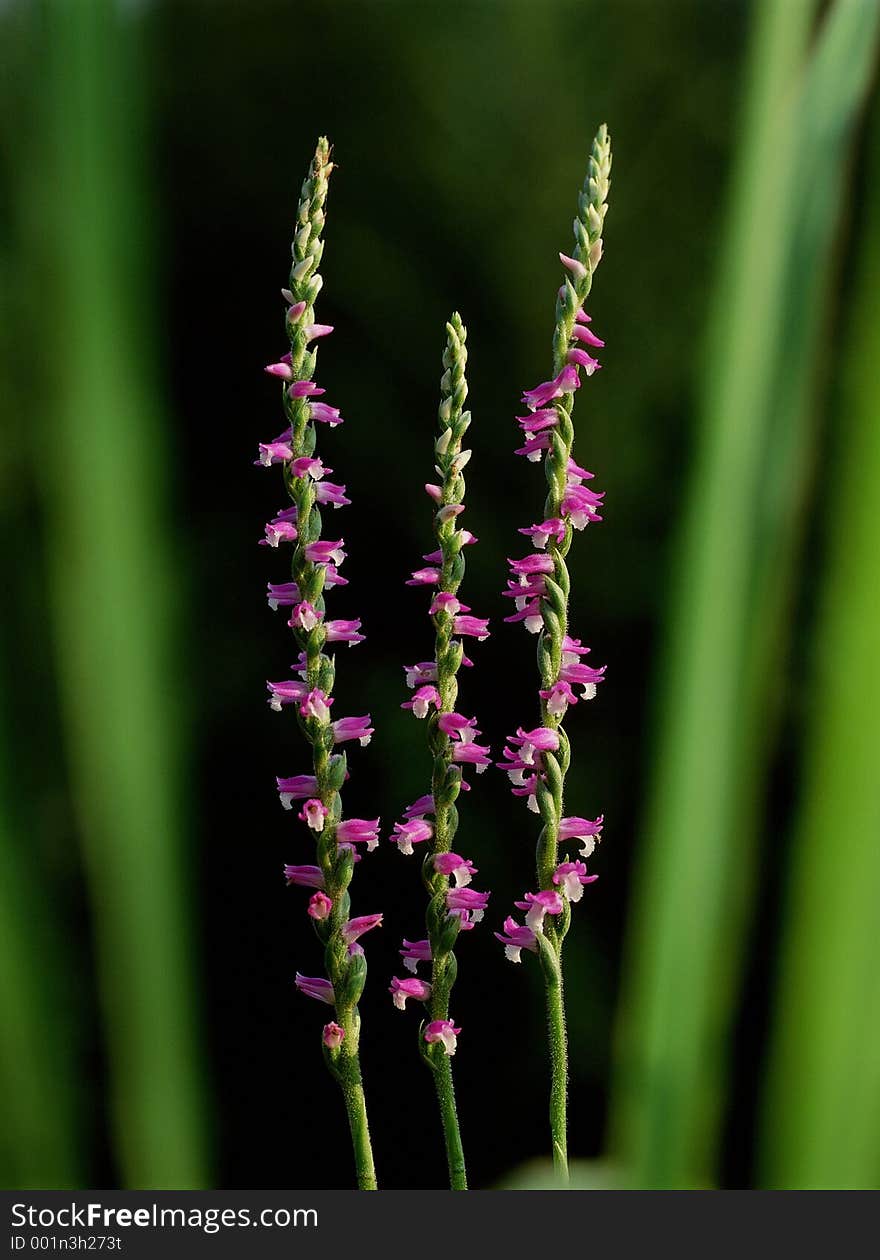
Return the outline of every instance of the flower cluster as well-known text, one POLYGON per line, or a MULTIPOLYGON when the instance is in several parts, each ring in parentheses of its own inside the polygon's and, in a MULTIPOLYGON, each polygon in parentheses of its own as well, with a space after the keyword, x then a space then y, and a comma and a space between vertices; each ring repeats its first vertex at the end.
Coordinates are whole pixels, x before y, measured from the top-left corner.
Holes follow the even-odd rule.
POLYGON ((480 775, 490 763, 490 748, 481 743, 477 720, 457 711, 459 668, 473 664, 464 654, 463 639, 485 640, 489 634, 488 624, 458 598, 465 570, 465 549, 478 541, 471 532, 458 526, 464 507, 464 469, 472 454, 461 445, 472 418, 463 408, 466 398, 466 329, 456 312, 447 326, 434 466, 439 481, 424 486, 434 506, 433 520, 436 549, 423 557, 424 566, 414 571, 407 584, 432 590, 429 612, 435 636, 433 659, 405 667, 406 682, 413 695, 401 706, 427 725, 427 740, 433 763, 431 792, 407 807, 391 838, 403 854, 413 854, 415 845, 424 845, 423 880, 429 897, 425 940, 403 943, 402 958, 411 976, 390 981, 393 1001, 402 1010, 409 998, 424 1003, 428 1014, 419 1034, 423 1056, 433 1070, 444 1127, 452 1188, 465 1188, 466 1179, 449 1063, 460 1032, 449 1016, 450 993, 458 971, 454 949, 459 932, 470 929, 483 918, 490 895, 469 887, 477 870, 472 861, 451 850, 458 826, 457 797, 470 787, 463 774, 469 765, 480 775), (420 962, 430 963, 431 981, 418 979, 416 971, 420 962))
POLYGON ((333 718, 335 659, 324 650, 329 643, 357 644, 363 639, 359 620, 326 620, 324 591, 347 583, 339 572, 347 556, 342 538, 323 539, 321 507, 336 510, 348 504, 345 488, 326 479, 332 472, 316 454, 317 425, 341 425, 340 410, 318 400, 325 392, 315 383, 316 341, 334 330, 315 321, 314 304, 322 284, 318 268, 323 250, 322 233, 328 178, 333 168, 328 141, 320 140, 299 201, 289 288, 281 291, 287 305, 285 325, 291 349, 265 371, 282 382, 286 428, 275 440, 259 445, 259 465, 280 464, 291 505, 279 511, 267 525, 262 543, 273 548, 292 545, 291 580, 268 586, 269 607, 285 609, 299 651, 289 679, 268 683, 270 707, 277 712, 290 705, 312 752, 312 771, 276 780, 281 803, 287 809, 300 802, 297 818, 305 824, 303 836, 312 834, 317 850, 316 865, 288 865, 283 869, 288 883, 313 889, 306 911, 324 948, 327 977, 295 976, 297 990, 334 1008, 335 1019, 325 1026, 322 1040, 328 1064, 343 1086, 354 1135, 360 1132, 359 1176, 368 1182, 373 1177, 358 1060, 359 1019, 357 1007, 367 972, 360 937, 383 922, 381 913, 350 918, 349 884, 360 846, 369 851, 378 844, 379 819, 342 818, 340 790, 348 775, 344 744, 356 741, 365 746, 374 732, 369 715, 333 718))
POLYGON ((563 818, 564 782, 570 759, 569 741, 562 725, 569 706, 593 698, 606 670, 582 662, 589 650, 570 634, 568 620, 570 584, 566 558, 574 533, 601 519, 603 494, 588 487, 594 475, 575 461, 572 415, 576 391, 602 367, 593 353, 605 344, 592 329, 585 305, 602 252, 602 234, 610 180, 611 152, 607 131, 603 126, 596 135, 574 225, 575 242, 572 254, 559 254, 565 273, 557 298, 552 377, 522 394, 523 414, 517 417, 523 443, 516 452, 532 463, 543 461, 548 489, 542 519, 520 529, 533 549, 522 558, 510 559, 506 598, 513 600, 514 611, 504 619, 538 635, 540 723, 509 737, 500 766, 508 773, 514 795, 525 797, 529 808, 541 816, 542 826, 537 845, 537 889, 515 905, 526 913, 523 924, 508 916, 498 936, 510 961, 519 962, 523 948, 539 955, 548 996, 548 1022, 553 1070, 551 1101, 554 1159, 561 1171, 566 1168, 565 1108, 567 1064, 561 966, 562 945, 570 922, 570 906, 581 899, 584 886, 594 880, 584 864, 601 834, 602 819, 563 818), (583 843, 579 859, 571 860, 559 854, 560 842, 577 838, 583 843))

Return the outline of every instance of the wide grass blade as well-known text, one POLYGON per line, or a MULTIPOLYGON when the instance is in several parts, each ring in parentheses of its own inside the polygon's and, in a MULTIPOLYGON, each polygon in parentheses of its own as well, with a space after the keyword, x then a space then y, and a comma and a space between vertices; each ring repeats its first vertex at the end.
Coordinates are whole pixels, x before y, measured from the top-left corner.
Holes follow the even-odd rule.
POLYGON ((185 717, 179 694, 181 667, 174 545, 167 506, 167 459, 154 383, 158 349, 151 269, 151 201, 138 96, 144 67, 135 54, 141 35, 131 9, 100 0, 77 4, 54 0, 45 7, 45 63, 41 69, 47 143, 44 216, 51 264, 46 276, 45 317, 57 350, 50 418, 42 445, 58 664, 68 735, 70 770, 78 809, 93 916, 111 1082, 113 1139, 122 1182, 129 1187, 195 1188, 207 1184, 202 1069, 197 1050, 197 1003, 194 996, 192 926, 197 914, 185 876, 187 836, 183 810, 187 749, 185 717))
POLYGON ((840 215, 849 142, 870 77, 880 7, 867 0, 841 0, 831 7, 808 56, 809 29, 815 6, 805 0, 756 5, 750 77, 731 215, 713 311, 701 401, 697 457, 681 546, 665 660, 654 782, 636 887, 621 1022, 613 1141, 634 1185, 679 1186, 707 1184, 714 1174, 731 1026, 744 946, 743 916, 755 850, 755 820, 772 740, 777 694, 775 680, 800 531, 800 506, 813 445, 810 399, 833 240, 840 215))
POLYGON ((833 535, 815 641, 813 676, 805 689, 809 700, 803 794, 792 847, 788 910, 765 1101, 762 1168, 764 1184, 786 1188, 877 1188, 880 1184, 880 970, 878 966, 878 907, 880 903, 880 764, 876 728, 880 704, 880 608, 878 488, 880 484, 880 241, 880 114, 875 112, 871 170, 851 306, 837 343, 842 352, 842 385, 837 401, 835 426, 842 450, 837 475, 829 478, 827 502, 834 504, 833 535))

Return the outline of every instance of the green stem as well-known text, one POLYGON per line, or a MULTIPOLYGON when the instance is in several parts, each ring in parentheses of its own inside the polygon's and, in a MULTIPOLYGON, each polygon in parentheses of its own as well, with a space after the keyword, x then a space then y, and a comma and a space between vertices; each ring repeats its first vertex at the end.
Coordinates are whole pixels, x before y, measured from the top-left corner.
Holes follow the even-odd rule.
POLYGON ((468 1190, 467 1177, 456 1107, 451 1061, 448 1055, 443 1053, 436 1062, 431 1064, 439 1105, 444 1134, 449 1174, 450 1186, 451 1190, 468 1190))
POLYGON ((370 1137, 364 1092, 358 1057, 354 1055, 341 1064, 336 1074, 343 1094, 351 1134, 358 1190, 378 1190, 370 1137))
MULTIPOLYGON (((546 993, 548 1040, 551 1064, 550 1121, 554 1169, 562 1187, 567 1188, 569 1184, 569 1173, 567 1151, 567 1122, 568 1056, 563 983, 561 965, 561 938, 556 942, 545 944, 541 951, 546 993)), ((545 933, 548 937, 552 929, 545 933)))

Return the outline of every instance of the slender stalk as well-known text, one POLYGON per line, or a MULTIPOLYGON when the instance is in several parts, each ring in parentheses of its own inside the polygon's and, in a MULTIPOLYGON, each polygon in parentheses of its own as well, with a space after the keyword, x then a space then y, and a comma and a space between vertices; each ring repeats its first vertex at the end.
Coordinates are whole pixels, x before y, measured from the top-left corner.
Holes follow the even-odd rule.
POLYGON ((302 869, 312 872, 305 881, 318 888, 308 910, 323 946, 327 979, 296 976, 299 989, 334 1006, 336 1020, 323 1028, 324 1061, 341 1088, 350 1127, 358 1182, 360 1189, 377 1189, 359 1058, 360 1021, 357 1004, 366 980, 366 961, 357 936, 382 921, 379 914, 352 921, 348 889, 354 868, 354 843, 376 844, 378 821, 350 819, 343 825, 340 790, 347 775, 346 753, 333 751, 337 743, 350 738, 370 738, 369 717, 332 723, 329 716, 335 675, 334 658, 324 653, 325 644, 343 638, 357 643, 360 622, 325 622, 324 588, 339 577, 335 571, 344 558, 341 544, 322 541, 319 502, 346 503, 344 489, 323 481, 325 470, 315 455, 317 421, 340 424, 338 410, 310 401, 321 392, 313 382, 317 354, 311 343, 333 330, 315 322, 314 304, 323 282, 317 269, 323 253, 322 233, 329 176, 333 169, 329 142, 321 137, 301 192, 293 244, 285 326, 291 346, 287 357, 266 369, 284 381, 282 398, 289 429, 262 449, 263 463, 282 462, 286 488, 295 507, 266 526, 269 542, 282 536, 295 541, 285 601, 294 606, 289 622, 300 650, 299 681, 268 685, 279 708, 283 697, 296 703, 300 727, 311 748, 313 774, 301 792, 297 782, 278 780, 284 804, 295 798, 307 799, 300 816, 316 834, 317 868, 288 868, 288 882, 302 882, 302 869), (342 732, 338 727, 362 724, 364 730, 342 732))
MULTIPOLYGON (((560 825, 564 814, 564 783, 570 760, 570 746, 562 725, 566 709, 554 703, 554 690, 560 678, 568 629, 570 582, 566 559, 573 537, 572 517, 564 510, 574 443, 573 390, 553 399, 557 422, 551 430, 545 465, 548 488, 544 512, 545 520, 563 522, 564 530, 547 538, 546 553, 552 561, 552 573, 544 574, 544 592, 540 602, 541 628, 538 646, 538 662, 542 686, 541 727, 556 734, 558 746, 542 753, 543 774, 537 776, 536 804, 544 824, 537 843, 536 858, 538 889, 549 893, 557 889, 553 876, 559 862, 560 825)), ((575 222, 575 246, 568 275, 558 297, 553 345, 553 376, 559 378, 571 361, 576 320, 591 290, 593 273, 602 255, 601 235, 605 214, 611 164, 610 140, 604 124, 598 131, 592 147, 588 171, 575 222)), ((551 1077, 550 1111, 554 1166, 562 1183, 568 1183, 567 1144, 567 1084, 568 1072, 562 970, 562 945, 570 923, 570 906, 565 899, 555 921, 546 919, 537 937, 546 989, 551 1077)))
POLYGON ((464 1190, 468 1189, 465 1162, 457 1114, 451 1062, 448 1055, 439 1056, 433 1074, 441 1114, 449 1172, 450 1186, 451 1190, 464 1190))

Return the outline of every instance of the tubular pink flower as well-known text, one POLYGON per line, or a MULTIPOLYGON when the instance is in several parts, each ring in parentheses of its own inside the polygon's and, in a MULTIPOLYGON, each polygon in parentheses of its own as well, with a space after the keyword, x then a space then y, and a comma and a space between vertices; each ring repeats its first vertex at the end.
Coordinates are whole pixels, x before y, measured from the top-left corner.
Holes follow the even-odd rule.
POLYGON ((337 620, 325 622, 326 642, 344 642, 351 646, 364 642, 365 636, 359 632, 362 624, 359 619, 351 620, 337 620))
POLYGON ((582 841, 580 856, 585 859, 589 857, 594 852, 596 843, 600 840, 605 816, 601 815, 597 819, 591 820, 575 816, 560 819, 559 840, 563 842, 573 838, 582 841))
POLYGON ((404 1010, 408 999, 426 1002, 431 996, 432 988, 429 983, 416 977, 402 978, 392 977, 389 989, 394 1004, 397 1009, 404 1010))
POLYGON ((427 683, 437 682, 437 666, 434 660, 417 663, 411 666, 404 666, 407 687, 412 689, 427 683))
POLYGON ((605 666, 595 669, 579 663, 563 664, 560 671, 560 681, 566 682, 570 684, 580 684, 582 688, 582 699, 587 700, 594 698, 596 694, 597 685, 603 681, 606 670, 605 666))
POLYGON ((406 807, 404 814, 405 820, 410 821, 414 819, 422 819, 425 815, 434 813, 434 801, 432 795, 428 794, 419 798, 412 804, 406 807))
POLYGON ((335 997, 332 984, 327 980, 321 977, 307 977, 297 972, 295 978, 295 986, 304 995, 331 1005, 335 1005, 335 997))
POLYGON ((557 915, 562 912, 564 905, 562 898, 558 892, 551 890, 542 890, 534 894, 529 892, 525 894, 524 900, 515 902, 517 908, 527 911, 525 921, 527 927, 536 933, 542 931, 545 914, 557 915))
POLYGON ((411 578, 404 583, 408 586, 435 585, 439 581, 440 573, 436 567, 426 567, 414 571, 411 578))
POLYGON ((329 812, 326 806, 317 798, 310 798, 305 803, 302 809, 297 816, 301 820, 305 822, 310 829, 320 832, 324 827, 325 820, 329 812))
POLYGON ((476 718, 468 719, 458 713, 446 712, 441 714, 438 720, 438 728, 451 738, 458 739, 465 743, 473 741, 474 737, 480 734, 476 724, 476 718))
POLYGON ((599 875, 588 875, 586 866, 582 861, 562 861, 556 868, 553 874, 553 882, 560 887, 561 891, 570 902, 579 902, 582 898, 584 886, 597 880, 599 875))
POLYGON ((327 540, 320 540, 307 544, 304 548, 304 553, 307 560, 314 564, 322 565, 331 564, 338 566, 344 562, 346 555, 344 548, 344 540, 340 539, 335 541, 327 540))
POLYGON ((572 275, 576 281, 581 282, 587 277, 587 270, 583 263, 561 252, 559 252, 559 258, 563 265, 572 275))
POLYGON ((334 331, 334 327, 330 325, 317 323, 313 323, 304 326, 303 331, 307 341, 310 341, 327 336, 334 331))
POLYGON ((359 937, 383 924, 383 913, 376 913, 351 919, 342 926, 342 936, 346 943, 350 945, 357 941, 359 937))
POLYGON ((404 939, 400 953, 406 969, 415 974, 419 962, 423 961, 430 962, 433 957, 429 940, 425 939, 413 942, 404 939))
POLYGON ((597 348, 601 348, 605 346, 605 342, 599 338, 589 329, 580 323, 576 323, 572 331, 572 336, 579 341, 583 343, 597 348))
MULTIPOLYGON (((453 744, 452 755, 452 761, 457 764, 473 764, 476 768, 476 773, 481 774, 487 766, 491 765, 490 750, 488 746, 480 745, 474 742, 466 742, 458 741, 453 744)), ((462 781, 462 787, 466 786, 462 781)))
POLYGON ((565 522, 560 518, 556 517, 526 528, 520 528, 518 532, 531 538, 534 547, 543 551, 551 538, 559 545, 564 540, 566 528, 565 522))
POLYGON ((445 1052, 450 1057, 455 1054, 457 1046, 457 1038, 461 1033, 461 1028, 456 1028, 451 1019, 431 1021, 426 1027, 423 1035, 425 1041, 429 1043, 439 1042, 443 1044, 445 1052))
POLYGON ((282 805, 286 809, 291 809, 292 800, 301 800, 312 797, 317 790, 317 781, 313 775, 299 775, 286 778, 277 778, 276 781, 282 805))
POLYGON ((317 483, 327 474, 332 473, 332 469, 325 467, 320 458, 312 456, 304 456, 293 460, 291 464, 291 470, 294 476, 298 478, 308 477, 317 483))
POLYGON ((302 380, 304 381, 298 381, 291 385, 287 392, 291 400, 306 398, 323 395, 326 391, 316 386, 314 382, 302 380))
MULTIPOLYGON (((311 420, 322 423, 326 423, 330 428, 335 427, 343 423, 344 421, 340 414, 339 409, 320 402, 311 402, 309 405, 309 415, 311 420)), ((325 391, 318 391, 322 393, 325 391)))
POLYGON ((323 889, 325 885, 325 876, 319 867, 312 865, 285 865, 283 869, 286 881, 288 886, 293 885, 323 889))
POLYGON ((323 617, 323 612, 317 609, 308 601, 299 602, 294 608, 288 623, 292 628, 297 628, 307 632, 319 624, 323 617))
POLYGON ((260 454, 256 464, 266 467, 289 460, 292 454, 288 432, 287 436, 283 435, 268 443, 261 443, 258 447, 260 454))
POLYGON ((519 924, 509 915, 504 921, 502 933, 494 932, 495 937, 504 945, 506 958, 512 962, 521 963, 521 949, 527 949, 533 952, 537 952, 537 942, 535 933, 529 928, 519 924))
POLYGON ((417 689, 411 699, 401 704, 401 708, 411 710, 417 718, 424 719, 427 715, 432 704, 436 707, 440 704, 440 693, 434 685, 427 685, 417 689))
POLYGON ((332 1021, 323 1027, 322 1038, 323 1044, 331 1051, 337 1050, 341 1045, 345 1036, 345 1030, 338 1024, 332 1021))
POLYGON ((437 519, 441 524, 446 523, 458 516, 465 510, 463 504, 446 504, 441 506, 437 513, 437 519))
POLYGON ((316 920, 321 921, 328 918, 332 910, 332 900, 322 891, 318 891, 310 898, 307 912, 310 917, 316 920))
POLYGON ((442 591, 436 594, 432 600, 429 610, 429 615, 433 616, 442 612, 453 616, 462 611, 466 611, 465 606, 461 604, 456 596, 448 592, 442 591))
POLYGON ((559 681, 549 688, 541 690, 538 694, 546 701, 548 713, 555 717, 562 717, 565 713, 569 704, 577 704, 577 696, 567 681, 559 681))
POLYGON ((539 462, 543 456, 544 452, 550 448, 550 439, 547 431, 529 437, 523 446, 516 449, 515 454, 525 457, 530 462, 539 462))
POLYGON ((552 557, 542 554, 532 553, 523 558, 516 560, 508 559, 508 564, 513 574, 520 575, 525 575, 537 573, 548 574, 554 572, 554 563, 552 557))
POLYGON ((527 631, 534 634, 541 630, 543 623, 543 616, 538 598, 532 598, 518 612, 503 619, 505 623, 523 622, 527 631))
POLYGON ((338 823, 336 829, 336 839, 340 845, 352 845, 365 842, 368 853, 378 847, 380 818, 370 820, 351 818, 338 823))
POLYGON ((278 517, 267 523, 265 527, 265 537, 260 541, 261 545, 266 545, 277 548, 281 542, 296 542, 298 535, 297 527, 293 520, 278 517))
POLYGON ((571 348, 567 354, 567 362, 584 368, 585 373, 588 377, 593 375, 597 370, 601 369, 601 363, 590 355, 585 351, 579 348, 571 348))
POLYGON ((489 637, 488 620, 466 615, 456 615, 453 620, 453 630, 456 635, 476 637, 480 642, 489 637))
POLYGON ((316 482, 315 491, 315 500, 320 505, 329 505, 337 509, 351 504, 351 500, 346 497, 346 487, 325 481, 316 482))
POLYGON ((292 322, 298 322, 306 309, 306 303, 303 301, 295 301, 293 295, 289 289, 282 289, 282 295, 287 302, 290 303, 287 313, 287 319, 292 322))
POLYGON ((308 691, 306 684, 296 680, 289 680, 275 683, 267 681, 267 687, 270 691, 269 704, 272 710, 280 712, 283 705, 302 701, 308 691))
POLYGON ((483 893, 467 887, 456 887, 448 890, 446 897, 447 910, 451 912, 458 911, 467 911, 473 922, 479 922, 483 916, 491 894, 487 892, 483 893))
POLYGON ((410 856, 413 852, 413 845, 430 840, 433 835, 433 826, 422 819, 414 818, 406 822, 394 824, 394 832, 391 838, 392 842, 397 844, 400 852, 410 856))
POLYGON ((374 730, 370 724, 370 715, 345 718, 332 722, 332 727, 334 743, 339 743, 351 740, 358 740, 361 746, 366 746, 370 743, 374 730))
POLYGON ((289 360, 291 356, 287 355, 285 358, 278 362, 270 364, 264 367, 264 371, 269 374, 284 380, 291 380, 293 375, 289 360))
POLYGON ((470 884, 473 875, 478 872, 472 861, 452 852, 446 852, 435 855, 433 862, 434 868, 443 875, 454 877, 456 887, 464 887, 470 884))
POLYGON ((532 434, 556 427, 558 420, 558 415, 554 407, 540 409, 523 416, 516 417, 517 422, 525 434, 532 434))
POLYGON ((436 484, 426 483, 424 487, 427 494, 438 504, 442 504, 442 488, 436 484))
POLYGON ((314 689, 307 692, 300 705, 300 714, 305 718, 312 718, 323 724, 328 722, 330 717, 330 706, 334 703, 333 699, 328 697, 322 689, 314 689))
POLYGON ((283 606, 291 606, 299 603, 301 598, 298 585, 294 582, 276 584, 268 583, 267 588, 267 598, 270 609, 274 611, 283 606))
POLYGON ((568 362, 553 380, 543 382, 532 390, 525 391, 522 396, 523 403, 532 411, 545 407, 547 403, 577 389, 581 383, 575 366, 568 362))

